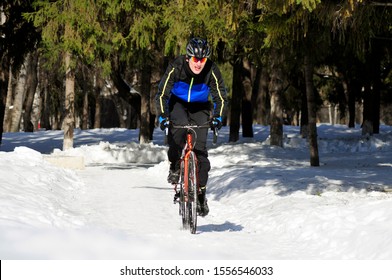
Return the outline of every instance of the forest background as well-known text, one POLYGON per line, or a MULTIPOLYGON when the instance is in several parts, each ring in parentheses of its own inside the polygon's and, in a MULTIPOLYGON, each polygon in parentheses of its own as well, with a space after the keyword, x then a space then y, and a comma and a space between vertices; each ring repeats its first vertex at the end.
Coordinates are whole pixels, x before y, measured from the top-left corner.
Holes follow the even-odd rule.
POLYGON ((241 130, 243 137, 253 137, 253 124, 270 125, 270 145, 283 146, 283 124, 300 125, 302 136, 308 138, 310 150, 310 164, 318 167, 317 123, 322 122, 345 124, 351 127, 360 122, 364 136, 379 132, 380 123, 392 125, 392 3, 388 0, 245 0, 20 0, 3 0, 0 4, 0 124, 0 144, 2 132, 31 131, 43 129, 64 129, 63 150, 72 148, 74 128, 85 129, 107 127, 140 128, 139 141, 144 144, 152 141, 156 118, 154 98, 160 78, 169 62, 177 55, 184 53, 186 43, 192 35, 206 37, 213 49, 211 59, 217 62, 224 76, 229 98, 229 107, 225 125, 230 125, 229 142, 237 142, 241 130))

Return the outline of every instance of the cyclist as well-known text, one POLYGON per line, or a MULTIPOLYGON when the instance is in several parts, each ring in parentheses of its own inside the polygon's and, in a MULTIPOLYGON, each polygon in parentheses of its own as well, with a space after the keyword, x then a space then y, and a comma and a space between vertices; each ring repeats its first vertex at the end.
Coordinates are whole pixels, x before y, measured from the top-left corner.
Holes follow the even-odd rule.
MULTIPOLYGON (((176 125, 185 125, 189 124, 198 125, 204 125, 211 120, 213 128, 221 129, 223 119, 227 100, 223 78, 217 65, 209 59, 211 52, 210 46, 204 38, 194 37, 188 42, 186 48, 186 55, 180 55, 174 61, 170 63, 159 84, 156 99, 157 110, 159 118, 160 127, 163 131, 168 126, 169 120, 176 125), (208 97, 211 96, 213 107, 212 107, 208 97)), ((199 162, 199 181, 201 192, 198 198, 200 203, 199 214, 202 216, 208 215, 209 210, 206 197, 206 188, 210 166, 206 144, 207 140, 208 128, 195 129, 197 140, 194 149, 199 162)), ((186 130, 182 129, 177 129, 170 127, 168 137, 169 150, 168 151, 168 158, 170 162, 170 166, 168 182, 174 184, 178 183, 180 175, 179 173, 180 165, 179 161, 185 141, 186 130)))

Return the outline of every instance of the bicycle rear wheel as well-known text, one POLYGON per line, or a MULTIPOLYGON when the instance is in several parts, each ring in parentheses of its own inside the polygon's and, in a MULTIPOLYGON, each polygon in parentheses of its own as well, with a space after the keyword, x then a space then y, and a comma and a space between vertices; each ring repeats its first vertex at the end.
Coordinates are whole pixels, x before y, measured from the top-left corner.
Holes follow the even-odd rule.
POLYGON ((187 208, 188 208, 189 222, 189 227, 192 234, 196 234, 197 224, 197 208, 198 194, 197 189, 198 191, 197 185, 198 187, 197 176, 197 161, 196 156, 194 152, 191 152, 190 155, 188 165, 188 170, 189 174, 188 179, 188 184, 189 196, 187 208))

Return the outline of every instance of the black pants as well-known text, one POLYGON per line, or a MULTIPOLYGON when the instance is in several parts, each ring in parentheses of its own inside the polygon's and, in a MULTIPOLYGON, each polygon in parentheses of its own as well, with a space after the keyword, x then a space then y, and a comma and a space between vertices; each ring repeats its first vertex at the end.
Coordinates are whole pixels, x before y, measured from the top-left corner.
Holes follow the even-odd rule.
MULTIPOLYGON (((170 119, 173 125, 187 125, 189 124, 204 125, 208 123, 210 116, 210 103, 185 103, 175 99, 169 103, 170 113, 170 119)), ((208 173, 210 169, 210 163, 208 159, 208 154, 206 144, 207 140, 208 128, 203 128, 201 129, 194 129, 196 134, 192 136, 196 143, 194 148, 199 164, 199 182, 200 186, 206 186, 208 179, 208 173)), ((168 154, 169 161, 171 162, 170 167, 173 171, 179 169, 180 165, 179 160, 181 156, 182 150, 185 145, 186 133, 186 129, 171 128, 169 129, 168 140, 169 147, 168 154)))

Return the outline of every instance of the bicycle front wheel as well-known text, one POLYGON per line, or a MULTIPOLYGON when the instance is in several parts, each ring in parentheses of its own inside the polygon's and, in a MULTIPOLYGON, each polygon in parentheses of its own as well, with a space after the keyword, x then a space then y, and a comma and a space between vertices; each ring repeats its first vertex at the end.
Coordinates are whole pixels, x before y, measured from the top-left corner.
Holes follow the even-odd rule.
POLYGON ((196 156, 194 152, 191 152, 190 155, 188 163, 188 170, 189 174, 188 179, 188 183, 189 197, 187 205, 189 218, 189 224, 191 233, 194 234, 196 233, 197 225, 197 210, 198 192, 198 188, 197 165, 197 160, 196 156))
POLYGON ((183 229, 189 229, 189 225, 190 223, 189 218, 188 199, 188 194, 189 193, 185 192, 185 184, 189 183, 188 182, 184 182, 184 178, 183 174, 185 173, 184 163, 182 161, 181 166, 181 172, 180 185, 179 212, 180 216, 181 214, 183 229))

